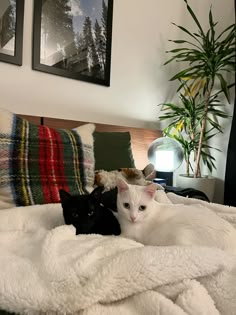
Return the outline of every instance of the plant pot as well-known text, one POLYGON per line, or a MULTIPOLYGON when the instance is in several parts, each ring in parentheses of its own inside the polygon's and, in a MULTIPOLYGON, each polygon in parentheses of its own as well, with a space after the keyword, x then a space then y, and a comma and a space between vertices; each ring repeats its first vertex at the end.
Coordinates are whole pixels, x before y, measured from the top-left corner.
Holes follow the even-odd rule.
POLYGON ((179 174, 181 175, 178 175, 176 181, 177 187, 184 188, 193 188, 201 191, 205 193, 210 201, 212 202, 214 194, 215 186, 215 178, 211 176, 203 176, 199 178, 194 178, 193 175, 188 176, 183 174, 179 174))

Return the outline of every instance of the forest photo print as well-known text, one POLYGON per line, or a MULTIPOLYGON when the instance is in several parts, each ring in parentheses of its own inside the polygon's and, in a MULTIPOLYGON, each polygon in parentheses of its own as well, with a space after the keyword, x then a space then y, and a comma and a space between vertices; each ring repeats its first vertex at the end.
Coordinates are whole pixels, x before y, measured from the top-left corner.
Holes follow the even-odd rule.
POLYGON ((34 18, 33 61, 33 69, 84 81, 110 86, 111 44, 113 0, 35 0, 34 7, 34 18))

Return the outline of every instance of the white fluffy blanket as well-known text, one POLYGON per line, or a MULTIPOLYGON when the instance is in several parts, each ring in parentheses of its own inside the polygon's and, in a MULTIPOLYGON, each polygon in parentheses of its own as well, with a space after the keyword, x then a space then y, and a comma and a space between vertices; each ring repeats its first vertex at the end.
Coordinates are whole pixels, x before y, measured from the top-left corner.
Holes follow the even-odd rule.
MULTIPOLYGON (((186 314, 197 315, 236 315, 236 258, 220 250, 212 248, 184 247, 159 247, 145 246, 130 240, 119 237, 92 235, 76 236, 74 227, 63 225, 62 210, 60 204, 45 205, 14 208, 0 211, 0 308, 5 310, 23 314, 50 314, 107 315, 137 315, 142 314, 161 315, 182 315, 186 314)), ((236 224, 236 209, 207 203, 197 200, 183 198, 170 193, 166 195, 163 191, 158 191, 157 200, 170 203, 200 202, 212 209, 231 223, 236 224)))

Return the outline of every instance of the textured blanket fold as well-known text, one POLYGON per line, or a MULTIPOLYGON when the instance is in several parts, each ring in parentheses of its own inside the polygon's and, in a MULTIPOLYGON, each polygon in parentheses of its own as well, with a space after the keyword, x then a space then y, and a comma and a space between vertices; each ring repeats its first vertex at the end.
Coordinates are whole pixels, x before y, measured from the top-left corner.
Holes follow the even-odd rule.
MULTIPOLYGON (((203 314, 210 315, 236 315, 236 257, 218 249, 213 248, 176 246, 168 247, 146 246, 121 237, 93 235, 75 235, 75 229, 71 226, 63 225, 62 210, 60 204, 42 205, 8 209, 0 211, 0 308, 9 311, 25 314, 80 314, 86 315, 113 314, 132 315, 147 314, 180 315, 186 314, 197 315, 203 314)), ((230 217, 232 223, 236 222, 236 209, 212 204, 209 206, 224 218, 230 217)), ((171 204, 189 202, 186 198, 158 192, 157 200, 171 204)), ((204 207, 210 205, 203 202, 204 207)))

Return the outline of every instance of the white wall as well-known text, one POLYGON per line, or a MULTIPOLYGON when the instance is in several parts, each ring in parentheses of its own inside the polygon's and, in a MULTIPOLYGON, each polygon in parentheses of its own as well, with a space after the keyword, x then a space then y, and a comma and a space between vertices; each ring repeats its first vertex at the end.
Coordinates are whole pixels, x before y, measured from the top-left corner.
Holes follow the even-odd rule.
MULTIPOLYGON (((190 18, 186 13, 186 9, 183 0, 114 0, 113 17, 112 57, 111 62, 111 87, 106 87, 31 70, 32 42, 32 19, 33 7, 32 0, 25 0, 24 38, 23 45, 23 63, 21 67, 0 62, 0 106, 19 113, 54 117, 132 126, 156 128, 159 109, 158 104, 171 98, 175 93, 175 86, 168 82, 170 75, 176 71, 173 65, 163 68, 163 63, 167 57, 165 50, 173 48, 167 40, 178 37, 178 30, 170 22, 188 26, 192 23, 190 18)), ((221 28, 234 21, 234 0, 188 0, 202 21, 207 20, 209 6, 212 2, 214 15, 219 22, 221 28)), ((225 168, 225 158, 227 147, 229 126, 219 143, 224 152, 219 155, 219 166, 216 175, 223 179, 225 168)))

